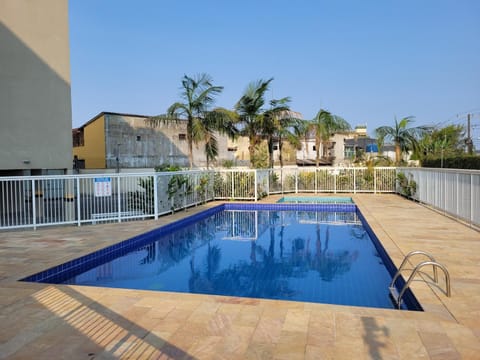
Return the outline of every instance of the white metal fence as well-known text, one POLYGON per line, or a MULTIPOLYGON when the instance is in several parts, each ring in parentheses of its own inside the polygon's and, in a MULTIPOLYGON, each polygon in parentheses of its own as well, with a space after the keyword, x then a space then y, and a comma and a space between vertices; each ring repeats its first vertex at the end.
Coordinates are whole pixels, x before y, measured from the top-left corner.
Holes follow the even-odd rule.
POLYGON ((370 192, 374 193, 381 192, 395 192, 395 168, 389 167, 365 168, 353 168, 295 168, 275 169, 265 170, 268 174, 268 182, 266 188, 268 194, 296 192, 331 193, 351 193, 370 192))
MULTIPOLYGON (((396 173, 400 172, 404 173, 408 179, 415 181, 416 191, 412 198, 454 217, 466 222, 472 226, 480 227, 480 171, 476 170, 443 169, 425 168, 398 168, 396 173)), ((397 189, 399 193, 402 189, 397 189)))
MULTIPOLYGON (((309 192, 314 193, 327 193, 396 192, 396 169, 391 167, 371 168, 291 168, 256 170, 244 169, 126 174, 103 174, 23 177, 0 177, 0 229, 8 229, 65 224, 81 224, 152 218, 212 200, 248 200, 255 201, 270 194, 309 192)), ((479 225, 479 202, 480 172, 447 171, 438 173, 434 170, 407 168, 401 171, 410 172, 418 184, 416 199, 436 207, 474 224, 479 225)))

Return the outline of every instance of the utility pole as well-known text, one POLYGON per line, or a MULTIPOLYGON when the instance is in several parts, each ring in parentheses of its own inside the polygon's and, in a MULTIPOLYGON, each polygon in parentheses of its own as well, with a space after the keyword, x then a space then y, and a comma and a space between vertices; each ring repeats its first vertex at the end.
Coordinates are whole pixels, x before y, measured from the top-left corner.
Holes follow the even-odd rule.
POLYGON ((470 113, 468 113, 467 116, 467 140, 466 138, 467 150, 467 151, 470 156, 473 152, 473 142, 471 138, 471 126, 470 113))

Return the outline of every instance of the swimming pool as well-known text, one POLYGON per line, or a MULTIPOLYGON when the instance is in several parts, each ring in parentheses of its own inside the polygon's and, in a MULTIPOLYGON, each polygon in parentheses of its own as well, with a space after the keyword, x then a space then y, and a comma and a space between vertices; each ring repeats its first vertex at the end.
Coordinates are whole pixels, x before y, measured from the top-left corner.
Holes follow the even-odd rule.
POLYGON ((278 200, 277 203, 296 203, 298 204, 303 203, 326 204, 352 204, 354 203, 351 197, 336 197, 324 196, 320 197, 316 196, 308 196, 304 197, 292 196, 286 196, 278 200))
MULTIPOLYGON (((28 277, 24 281, 181 292, 275 299, 386 308, 394 308, 389 297, 388 286, 395 268, 357 209, 353 204, 330 205, 302 204, 229 204, 216 207, 122 242, 110 247, 28 277)), ((405 298, 407 308, 413 310, 422 309, 410 292, 405 298)))

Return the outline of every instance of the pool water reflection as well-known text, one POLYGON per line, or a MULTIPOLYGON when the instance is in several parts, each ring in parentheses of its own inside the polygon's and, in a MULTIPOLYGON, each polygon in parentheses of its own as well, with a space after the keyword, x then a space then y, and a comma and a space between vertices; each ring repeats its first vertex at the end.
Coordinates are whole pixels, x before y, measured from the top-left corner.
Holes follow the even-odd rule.
POLYGON ((276 299, 375 307, 394 308, 388 296, 388 287, 391 277, 356 212, 353 206, 351 210, 338 212, 312 211, 223 210, 164 236, 156 236, 153 232, 151 242, 127 254, 68 279, 64 283, 82 285, 196 293, 276 299))

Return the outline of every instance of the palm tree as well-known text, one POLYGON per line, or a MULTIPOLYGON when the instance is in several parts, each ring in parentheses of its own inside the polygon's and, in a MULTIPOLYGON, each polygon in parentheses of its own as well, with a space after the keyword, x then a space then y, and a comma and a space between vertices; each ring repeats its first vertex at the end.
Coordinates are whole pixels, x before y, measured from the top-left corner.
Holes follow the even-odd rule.
POLYGON ((281 167, 283 167, 283 162, 282 153, 284 140, 288 140, 295 146, 297 146, 298 140, 292 132, 294 126, 296 121, 296 114, 290 110, 289 105, 290 100, 289 96, 284 98, 270 101, 271 108, 269 110, 265 111, 262 117, 262 131, 263 137, 267 140, 269 156, 269 167, 273 168, 274 164, 273 147, 273 143, 275 138, 277 139, 279 148, 279 158, 281 167))
POLYGON ((233 122, 229 112, 223 109, 208 110, 213 105, 216 96, 222 92, 223 86, 212 86, 212 78, 207 74, 201 74, 194 77, 184 76, 182 80, 182 89, 181 96, 184 102, 176 102, 169 107, 166 115, 161 115, 150 118, 146 120, 153 126, 158 126, 163 123, 173 121, 178 122, 187 120, 187 135, 189 166, 193 169, 193 143, 198 144, 201 140, 205 141, 205 152, 208 166, 210 161, 214 159, 218 154, 218 149, 217 140, 215 136, 215 131, 219 131, 233 136, 234 129, 231 125, 233 122))
POLYGON ((311 124, 310 120, 300 119, 298 119, 295 124, 294 129, 293 127, 295 137, 296 137, 298 141, 297 145, 297 149, 303 151, 303 159, 301 160, 305 160, 305 151, 307 147, 307 143, 309 136, 311 132, 311 124), (302 145, 300 139, 302 139, 303 143, 302 145))
POLYGON ((244 136, 248 137, 249 141, 249 147, 248 147, 251 165, 253 166, 252 162, 255 156, 255 147, 260 144, 262 140, 262 127, 266 127, 262 124, 263 108, 265 101, 265 95, 273 78, 266 80, 259 80, 250 83, 242 96, 235 106, 235 109, 239 117, 238 122, 240 128, 239 133, 244 136))
MULTIPOLYGON (((240 129, 239 133, 249 138, 249 153, 251 166, 255 166, 254 162, 255 156, 256 148, 263 140, 267 141, 269 157, 269 166, 273 168, 273 142, 274 138, 282 134, 284 139, 289 122, 293 121, 292 113, 289 107, 290 98, 274 99, 270 101, 270 109, 264 110, 265 100, 265 95, 273 78, 266 80, 258 80, 250 83, 242 96, 235 106, 235 109, 238 115, 238 122, 240 129)), ((279 147, 283 145, 280 138, 279 147)))
POLYGON ((276 126, 275 135, 278 141, 279 151, 279 155, 280 167, 283 167, 283 147, 285 140, 289 142, 292 146, 298 149, 301 145, 300 138, 297 134, 303 125, 303 119, 299 118, 298 114, 291 111, 287 111, 280 114, 277 119, 276 126))
POLYGON ((316 159, 316 166, 319 167, 320 157, 320 144, 322 144, 322 158, 326 158, 328 155, 327 151, 328 145, 327 145, 330 138, 335 132, 340 131, 346 131, 351 129, 350 124, 345 120, 339 116, 331 114, 331 113, 323 109, 321 109, 311 121, 309 127, 309 131, 314 131, 315 135, 316 159))
POLYGON ((395 147, 395 158, 397 166, 400 162, 402 157, 402 154, 410 150, 416 150, 418 146, 418 138, 426 133, 431 129, 427 126, 422 126, 409 128, 408 126, 415 120, 413 116, 403 117, 399 122, 395 117, 395 127, 387 126, 378 127, 375 131, 377 137, 393 140, 395 147))
POLYGON ((216 131, 225 135, 231 138, 235 138, 237 134, 237 130, 234 124, 235 124, 237 117, 235 112, 222 108, 216 108, 211 111, 206 112, 204 117, 201 121, 195 122, 195 125, 193 129, 193 138, 196 142, 203 140, 205 143, 204 151, 206 156, 206 166, 208 170, 211 161, 215 160, 218 155, 218 142, 215 133, 216 131))

